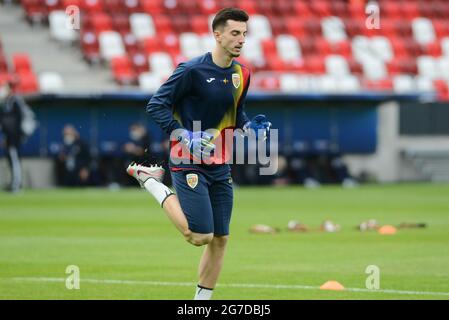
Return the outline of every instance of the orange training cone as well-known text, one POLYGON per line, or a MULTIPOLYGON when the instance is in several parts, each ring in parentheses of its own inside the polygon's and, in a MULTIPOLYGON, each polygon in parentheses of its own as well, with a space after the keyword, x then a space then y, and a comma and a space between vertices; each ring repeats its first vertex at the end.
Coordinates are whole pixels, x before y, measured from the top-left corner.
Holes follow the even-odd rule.
POLYGON ((378 233, 380 234, 387 235, 391 235, 396 233, 397 231, 397 229, 393 226, 389 225, 385 225, 378 229, 378 233))
POLYGON ((328 281, 321 286, 320 287, 321 290, 333 290, 340 291, 345 289, 343 285, 336 281, 332 280, 330 281, 328 281))

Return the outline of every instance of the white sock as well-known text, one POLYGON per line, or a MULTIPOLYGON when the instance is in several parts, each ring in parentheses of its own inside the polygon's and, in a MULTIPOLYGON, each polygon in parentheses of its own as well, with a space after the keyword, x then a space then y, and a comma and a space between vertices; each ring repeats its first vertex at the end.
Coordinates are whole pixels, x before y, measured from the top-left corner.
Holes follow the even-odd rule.
POLYGON ((213 290, 213 289, 203 287, 199 285, 197 285, 197 287, 195 295, 194 300, 210 300, 212 296, 213 290))
POLYGON ((153 178, 149 178, 144 184, 144 186, 148 192, 150 192, 155 198, 161 206, 162 207, 164 202, 170 195, 174 194, 172 190, 162 183, 157 181, 153 178))

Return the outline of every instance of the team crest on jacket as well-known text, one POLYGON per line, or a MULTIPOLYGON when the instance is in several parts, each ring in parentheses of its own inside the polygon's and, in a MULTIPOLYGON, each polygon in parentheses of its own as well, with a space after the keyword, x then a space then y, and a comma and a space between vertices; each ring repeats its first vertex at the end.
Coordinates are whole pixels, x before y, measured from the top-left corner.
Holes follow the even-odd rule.
POLYGON ((240 84, 240 75, 237 73, 233 73, 232 76, 232 82, 234 86, 236 89, 239 88, 240 84))
POLYGON ((186 175, 186 181, 189 187, 193 189, 197 186, 198 182, 198 175, 196 174, 191 173, 186 175))

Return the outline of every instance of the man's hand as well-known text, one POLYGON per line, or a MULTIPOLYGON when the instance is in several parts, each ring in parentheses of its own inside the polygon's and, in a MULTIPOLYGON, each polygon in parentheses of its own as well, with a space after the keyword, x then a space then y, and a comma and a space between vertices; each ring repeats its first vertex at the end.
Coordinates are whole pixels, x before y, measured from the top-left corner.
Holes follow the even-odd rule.
POLYGON ((246 123, 243 127, 244 132, 248 132, 251 129, 255 131, 256 137, 258 134, 258 130, 263 130, 263 140, 266 140, 270 129, 272 124, 267 119, 265 115, 261 114, 255 116, 252 120, 246 123))
POLYGON ((186 146, 192 155, 193 154, 198 159, 210 157, 215 149, 215 145, 210 141, 214 140, 212 135, 202 131, 198 132, 192 132, 187 130, 183 130, 182 134, 178 136, 178 141, 182 144, 186 146))

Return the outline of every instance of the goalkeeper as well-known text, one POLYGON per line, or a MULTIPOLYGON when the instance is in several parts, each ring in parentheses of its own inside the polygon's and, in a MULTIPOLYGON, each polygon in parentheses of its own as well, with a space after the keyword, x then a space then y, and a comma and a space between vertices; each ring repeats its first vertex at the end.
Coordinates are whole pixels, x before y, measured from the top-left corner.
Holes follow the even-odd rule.
POLYGON ((271 124, 260 114, 250 122, 244 111, 244 104, 250 81, 250 73, 247 68, 233 59, 240 56, 246 38, 248 15, 243 10, 228 8, 218 12, 213 21, 212 27, 216 43, 214 50, 184 63, 180 64, 171 76, 152 97, 147 106, 147 112, 155 121, 171 138, 171 145, 169 165, 176 196, 168 187, 161 183, 164 173, 163 169, 157 166, 130 165, 127 170, 160 204, 170 219, 188 242, 196 246, 206 246, 199 264, 199 279, 194 299, 203 300, 210 299, 220 273, 229 236, 229 227, 233 203, 233 187, 228 161, 232 155, 232 148, 224 137, 224 129, 232 130, 236 128, 261 130, 266 135, 271 124), (213 135, 205 132, 209 129, 215 129, 217 134, 213 135), (196 121, 200 121, 200 129, 195 128, 196 121))

